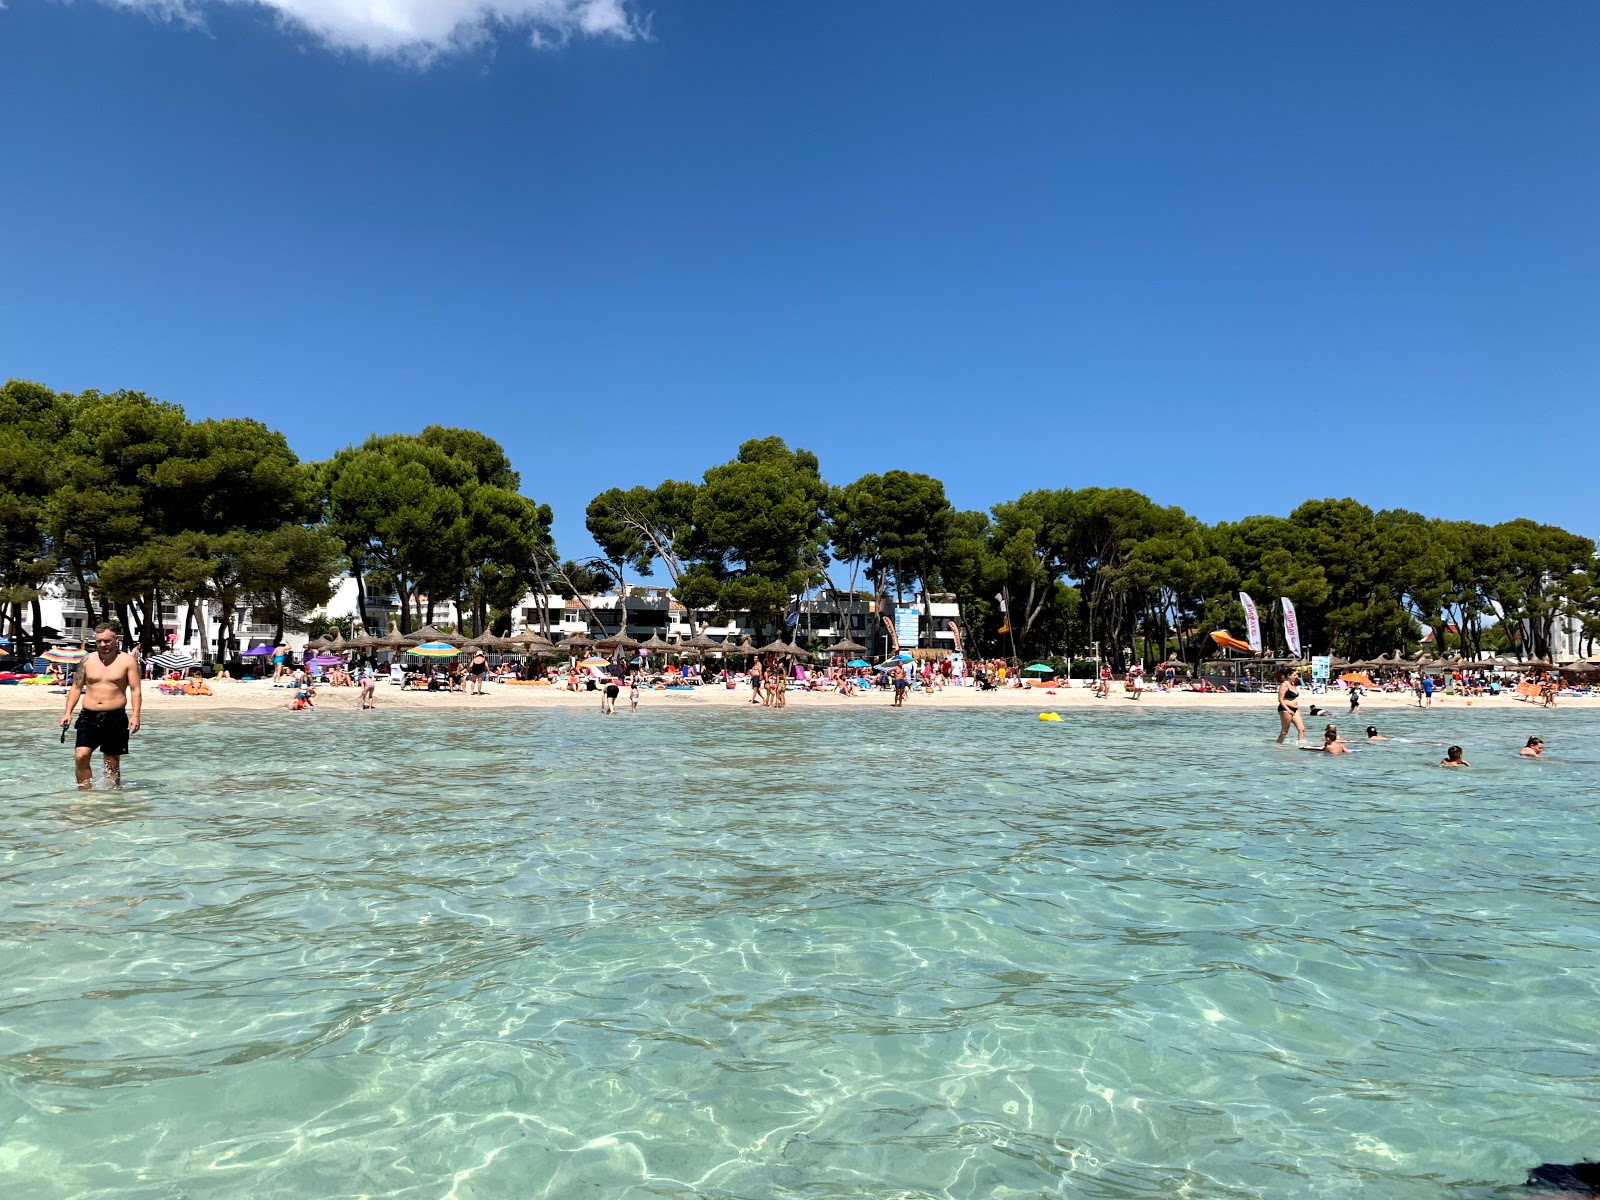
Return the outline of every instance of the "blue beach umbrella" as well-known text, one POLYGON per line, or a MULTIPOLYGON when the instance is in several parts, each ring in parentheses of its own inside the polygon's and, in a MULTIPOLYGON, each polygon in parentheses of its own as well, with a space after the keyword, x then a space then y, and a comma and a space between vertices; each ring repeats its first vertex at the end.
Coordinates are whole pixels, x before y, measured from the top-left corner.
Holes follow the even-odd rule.
POLYGON ((847 662, 847 666, 853 668, 864 668, 870 665, 868 662, 860 659, 852 659, 847 662))

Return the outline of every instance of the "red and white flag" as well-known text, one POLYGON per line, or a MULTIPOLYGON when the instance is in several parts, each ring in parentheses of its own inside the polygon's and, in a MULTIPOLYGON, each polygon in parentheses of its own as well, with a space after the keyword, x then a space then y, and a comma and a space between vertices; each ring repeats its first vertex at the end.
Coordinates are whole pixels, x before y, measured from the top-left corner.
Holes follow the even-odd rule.
POLYGON ((1285 637, 1291 654, 1296 659, 1301 658, 1301 642, 1296 611, 1292 601, 1287 597, 1282 597, 1281 602, 1283 610, 1285 637))
POLYGON ((1260 653, 1262 648, 1261 632, 1259 616, 1255 603, 1247 593, 1241 591, 1240 598, 1244 610, 1246 626, 1247 640, 1253 652, 1260 653))

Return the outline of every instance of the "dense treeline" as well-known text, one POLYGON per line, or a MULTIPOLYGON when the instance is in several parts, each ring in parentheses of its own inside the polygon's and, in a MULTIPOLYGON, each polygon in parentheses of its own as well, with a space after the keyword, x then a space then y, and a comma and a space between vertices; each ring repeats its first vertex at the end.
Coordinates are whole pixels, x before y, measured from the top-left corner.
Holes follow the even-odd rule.
POLYGON ((1096 643, 1105 657, 1205 657, 1210 631, 1243 625, 1238 591, 1249 591, 1269 615, 1266 637, 1283 650, 1279 597, 1295 602, 1305 647, 1359 657, 1415 648, 1426 629, 1438 632, 1440 649, 1548 655, 1559 619, 1576 617, 1590 641, 1600 636, 1600 590, 1592 540, 1523 519, 1489 527, 1394 510, 1375 512, 1353 500, 1310 500, 1286 517, 1257 517, 1211 526, 1126 488, 1037 490, 983 512, 954 510, 937 478, 903 471, 870 474, 842 487, 823 483, 815 456, 770 438, 745 444, 734 461, 709 469, 699 485, 680 481, 602 492, 587 507, 588 530, 611 561, 647 575, 660 563, 685 604, 774 619, 790 594, 834 585, 898 599, 938 592, 955 594, 968 645, 979 652, 1026 656, 1085 653, 1096 643))
POLYGON ((1490 526, 1370 509, 1352 500, 1310 500, 1289 514, 1208 525, 1126 488, 1037 490, 983 512, 954 510, 937 478, 895 470, 838 485, 825 482, 816 456, 773 437, 746 442, 731 461, 709 468, 698 481, 607 489, 588 504, 587 526, 604 557, 579 563, 557 559, 548 507, 526 498, 504 449, 482 433, 432 425, 418 434, 375 435, 319 464, 299 461, 282 435, 251 419, 189 421, 182 409, 135 392, 62 394, 15 379, 0 387, 0 602, 11 635, 38 639, 40 586, 61 570, 83 591, 92 620, 115 619, 147 648, 158 642, 162 607, 184 605, 183 635, 236 637, 233 620, 242 607, 282 628, 329 597, 336 573, 351 572, 364 625, 370 595, 399 596, 406 629, 453 601, 474 630, 507 630, 514 605, 527 590, 572 596, 623 586, 627 576, 665 572, 674 593, 690 610, 744 615, 774 626, 795 594, 841 597, 859 591, 904 602, 917 595, 953 593, 970 650, 1015 655, 1080 654, 1204 657, 1209 631, 1241 627, 1240 589, 1262 602, 1269 642, 1283 648, 1278 597, 1295 602, 1306 647, 1357 657, 1415 648, 1426 626, 1444 649, 1548 657, 1559 621, 1580 620, 1590 651, 1600 634, 1600 580, 1591 539, 1523 519, 1490 526), (219 629, 199 618, 208 602, 223 610, 219 629))
POLYGON ((478 432, 431 426, 418 435, 375 436, 321 464, 300 462, 281 435, 252 420, 189 421, 182 409, 136 392, 57 394, 37 384, 12 380, 0 388, 0 599, 11 635, 40 644, 39 588, 53 571, 64 571, 84 595, 90 621, 116 621, 148 650, 161 642, 161 610, 180 605, 183 641, 194 635, 205 652, 214 637, 238 639, 235 617, 247 606, 255 620, 275 623, 278 638, 300 612, 330 600, 334 577, 348 569, 358 582, 363 622, 369 590, 402 597, 406 619, 429 618, 440 599, 452 600, 487 626, 490 612, 507 612, 551 563, 550 510, 519 495, 520 480, 500 446, 478 432), (203 613, 210 602, 223 610, 219 628, 209 628, 203 613))

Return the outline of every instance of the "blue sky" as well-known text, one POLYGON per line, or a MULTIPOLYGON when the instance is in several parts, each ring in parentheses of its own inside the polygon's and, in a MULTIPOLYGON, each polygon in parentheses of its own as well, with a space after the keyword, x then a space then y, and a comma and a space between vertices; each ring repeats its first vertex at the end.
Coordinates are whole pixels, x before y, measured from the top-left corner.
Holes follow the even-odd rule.
POLYGON ((556 507, 560 548, 583 553, 582 507, 602 487, 697 476, 748 437, 776 433, 819 454, 830 480, 898 466, 935 473, 960 507, 983 507, 1036 486, 1129 485, 1211 520, 1278 511, 1323 494, 1489 522, 1522 514, 1600 535, 1600 492, 1560 481, 1594 477, 1593 454, 1600 363, 1600 6, 1593 3, 1226 4, 670 3, 648 9, 614 0, 396 0, 387 26, 342 0, 280 0, 261 8, 196 0, 187 8, 16 0, 0 12, 1 371, 66 389, 136 387, 204 415, 254 415, 284 430, 303 457, 321 457, 368 434, 449 422, 483 429, 507 445, 531 495, 556 507))

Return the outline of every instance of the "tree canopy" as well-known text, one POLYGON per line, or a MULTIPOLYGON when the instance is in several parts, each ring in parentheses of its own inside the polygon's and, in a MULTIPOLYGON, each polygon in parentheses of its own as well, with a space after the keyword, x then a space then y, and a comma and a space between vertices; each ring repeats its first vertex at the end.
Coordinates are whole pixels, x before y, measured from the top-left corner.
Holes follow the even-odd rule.
POLYGON ((814 590, 841 600, 864 580, 881 613, 912 595, 953 594, 963 643, 977 653, 1164 657, 1202 658, 1211 632, 1242 625, 1241 589, 1259 602, 1268 648, 1285 649, 1280 599, 1295 603, 1304 647, 1357 658, 1415 648, 1426 635, 1442 650, 1550 657, 1562 622, 1578 623, 1589 654, 1600 637, 1600 575, 1591 538, 1524 518, 1491 525, 1371 508, 1351 498, 1309 499, 1285 516, 1257 515, 1211 525, 1128 488, 1040 488, 982 510, 956 511, 937 477, 895 468, 830 485, 815 454, 774 437, 751 439, 697 480, 610 487, 591 499, 584 518, 602 558, 562 561, 551 538, 552 510, 521 494, 521 479, 500 443, 478 431, 432 424, 417 433, 376 434, 318 464, 301 462, 281 434, 252 419, 190 420, 181 408, 134 391, 57 393, 36 383, 12 379, 0 387, 0 614, 13 636, 40 640, 39 596, 51 572, 64 572, 82 592, 91 620, 114 619, 153 648, 172 604, 188 604, 187 628, 208 603, 221 607, 223 636, 244 604, 282 629, 328 598, 337 572, 355 578, 360 622, 371 628, 370 594, 398 596, 403 628, 432 621, 440 604, 454 605, 476 632, 505 629, 525 592, 575 596, 615 587, 626 603, 626 575, 663 573, 686 608, 776 625, 794 597, 814 590))

